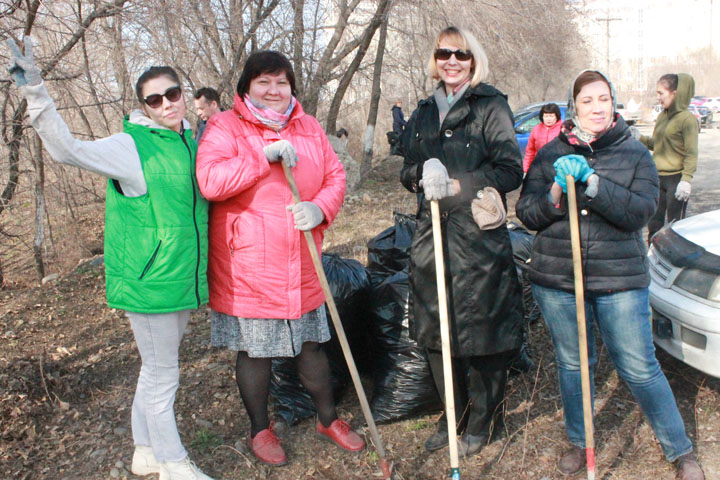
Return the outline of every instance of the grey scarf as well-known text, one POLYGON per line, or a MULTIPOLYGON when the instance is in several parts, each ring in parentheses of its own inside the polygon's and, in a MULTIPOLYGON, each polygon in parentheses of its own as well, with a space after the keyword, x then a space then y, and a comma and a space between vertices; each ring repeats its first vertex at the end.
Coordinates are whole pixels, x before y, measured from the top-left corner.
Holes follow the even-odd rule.
POLYGON ((443 121, 450 109, 464 93, 471 83, 467 82, 458 92, 454 94, 451 102, 449 102, 445 89, 444 83, 440 82, 434 91, 434 96, 438 108, 440 121, 439 124, 441 126, 443 121))

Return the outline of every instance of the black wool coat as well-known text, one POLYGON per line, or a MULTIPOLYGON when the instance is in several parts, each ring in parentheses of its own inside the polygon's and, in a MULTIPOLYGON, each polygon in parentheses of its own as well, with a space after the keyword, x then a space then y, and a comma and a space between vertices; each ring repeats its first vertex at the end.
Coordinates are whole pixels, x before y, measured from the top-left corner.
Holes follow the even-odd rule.
POLYGON ((570 154, 582 154, 600 178, 597 193, 592 199, 585 195, 586 184, 580 182, 576 183, 584 285, 586 292, 610 292, 648 287, 650 281, 646 247, 642 230, 656 210, 658 201, 658 174, 651 155, 646 147, 632 137, 624 120, 618 115, 614 126, 596 138, 591 145, 571 143, 566 132, 573 125, 567 122, 559 136, 541 149, 528 171, 516 209, 517 216, 528 228, 538 231, 534 242, 529 274, 531 282, 550 288, 574 292, 573 266, 567 198, 564 193, 557 208, 547 197, 556 175, 553 164, 559 157, 570 154))
POLYGON ((514 132, 512 115, 505 96, 489 84, 469 88, 452 106, 441 125, 436 100, 432 96, 420 102, 408 123, 403 138, 404 161, 400 180, 408 190, 418 193, 417 225, 411 248, 410 269, 410 335, 424 348, 441 350, 435 262, 430 206, 419 186, 424 162, 431 158, 438 158, 446 167, 451 178, 460 180, 461 194, 440 201, 452 354, 463 357, 495 354, 520 348, 523 307, 521 289, 513 261, 511 245, 505 225, 493 230, 480 230, 472 217, 471 204, 478 190, 490 185, 499 191, 505 203, 505 194, 519 186, 522 178, 521 157, 514 132))

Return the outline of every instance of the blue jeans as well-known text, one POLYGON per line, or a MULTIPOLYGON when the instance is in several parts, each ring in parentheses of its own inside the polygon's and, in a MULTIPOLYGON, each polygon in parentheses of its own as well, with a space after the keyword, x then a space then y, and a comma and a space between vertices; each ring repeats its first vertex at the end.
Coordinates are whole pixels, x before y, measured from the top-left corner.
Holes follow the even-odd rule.
MULTIPOLYGON (((649 422, 661 445, 666 458, 671 462, 680 456, 692 451, 692 445, 688 437, 673 394, 655 356, 651 330, 651 314, 649 304, 649 290, 642 289, 609 293, 585 292, 585 303, 591 383, 591 389, 593 384, 593 368, 597 361, 594 333, 592 326, 593 319, 620 377, 625 381, 649 422)), ((564 409, 566 430, 570 443, 584 449, 585 443, 580 366, 575 299, 574 293, 543 287, 532 283, 532 293, 540 308, 548 326, 556 349, 560 387, 564 409)))
POLYGON ((130 321, 142 362, 131 414, 132 431, 135 445, 150 446, 158 462, 182 461, 187 455, 177 431, 174 410, 175 395, 179 385, 179 366, 178 355, 180 343, 189 321, 189 309, 179 312, 156 314, 148 314, 125 312, 130 321))

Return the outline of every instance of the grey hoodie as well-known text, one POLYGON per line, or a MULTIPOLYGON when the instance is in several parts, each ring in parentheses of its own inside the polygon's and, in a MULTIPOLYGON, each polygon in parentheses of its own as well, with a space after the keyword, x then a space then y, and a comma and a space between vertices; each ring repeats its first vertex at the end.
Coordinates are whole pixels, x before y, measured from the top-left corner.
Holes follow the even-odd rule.
MULTIPOLYGON (((133 139, 129 134, 121 133, 93 141, 82 141, 74 138, 56 108, 43 83, 33 86, 27 85, 21 88, 28 102, 28 110, 31 123, 41 138, 45 147, 56 162, 72 165, 119 181, 124 194, 129 197, 141 196, 147 192, 147 185, 143 174, 141 162, 133 139)), ((158 129, 167 129, 149 118, 140 110, 135 110, 130 115, 130 122, 158 129)), ((188 122, 184 118, 182 126, 186 129, 190 127, 188 122)))

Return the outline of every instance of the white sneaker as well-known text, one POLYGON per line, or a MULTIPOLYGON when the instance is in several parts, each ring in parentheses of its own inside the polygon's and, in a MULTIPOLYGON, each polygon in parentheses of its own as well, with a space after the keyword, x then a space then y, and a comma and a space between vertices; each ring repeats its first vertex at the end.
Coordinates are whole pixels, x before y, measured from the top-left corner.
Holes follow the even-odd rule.
POLYGON ((143 476, 160 472, 161 467, 154 455, 151 447, 147 446, 137 445, 132 458, 131 470, 134 475, 143 476))
POLYGON ((213 480, 212 478, 206 475, 187 457, 183 460, 178 462, 165 462, 160 465, 159 480, 213 480))

